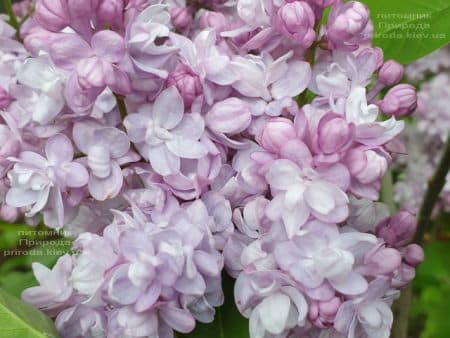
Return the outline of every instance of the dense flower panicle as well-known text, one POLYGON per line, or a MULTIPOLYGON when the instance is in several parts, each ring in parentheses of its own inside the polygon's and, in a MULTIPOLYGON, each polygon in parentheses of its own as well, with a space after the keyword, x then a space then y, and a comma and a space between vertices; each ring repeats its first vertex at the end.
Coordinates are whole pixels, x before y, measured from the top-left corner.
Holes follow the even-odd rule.
POLYGON ((23 216, 29 224, 38 224, 41 215, 48 226, 69 231, 75 236, 74 254, 61 257, 52 271, 36 263, 33 268, 40 286, 26 290, 22 298, 56 318, 56 325, 62 337, 172 338, 175 332, 192 332, 196 321, 212 322, 215 308, 222 304, 221 277, 223 268, 236 279, 235 296, 238 310, 248 318, 251 338, 336 337, 387 338, 393 321, 390 306, 399 289, 411 281, 423 256, 422 248, 409 243, 416 226, 406 209, 390 219, 386 206, 378 201, 382 179, 401 146, 397 138, 405 126, 401 119, 416 108, 415 88, 400 83, 404 68, 393 60, 385 61, 381 50, 372 46, 373 25, 367 7, 358 1, 315 0, 277 1, 246 0, 230 1, 159 2, 110 0, 92 1, 36 0, 34 15, 27 16, 28 2, 16 7, 17 15, 26 18, 18 35, 0 16, 0 218, 10 221, 23 216), (320 27, 325 9, 331 10, 327 26, 320 27))
POLYGON ((144 212, 133 204, 131 213, 116 211, 114 221, 104 229, 102 236, 86 233, 79 235, 73 247, 81 252, 78 256, 62 256, 51 272, 38 263, 32 267, 39 279, 40 286, 26 290, 22 296, 26 301, 50 313, 57 313, 56 322, 58 328, 64 336, 85 337, 88 332, 96 332, 99 337, 147 337, 151 336, 172 337, 172 330, 187 333, 195 327, 195 320, 210 322, 214 319, 214 308, 224 303, 220 284, 223 264, 223 257, 215 247, 214 232, 217 226, 204 203, 197 201, 179 206, 171 195, 167 195, 163 214, 154 206, 153 210, 144 212), (90 314, 95 314, 92 324, 87 327, 78 321, 90 314))

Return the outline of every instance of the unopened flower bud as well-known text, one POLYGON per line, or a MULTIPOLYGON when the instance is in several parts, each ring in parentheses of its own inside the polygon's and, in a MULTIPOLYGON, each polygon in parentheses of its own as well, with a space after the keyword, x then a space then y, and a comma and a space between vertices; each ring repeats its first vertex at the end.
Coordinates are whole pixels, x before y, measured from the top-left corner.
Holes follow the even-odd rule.
POLYGON ((324 154, 332 154, 338 152, 350 142, 353 134, 353 130, 346 120, 344 118, 337 117, 320 122, 318 130, 319 136, 318 140, 320 148, 324 154))
POLYGON ((404 67, 400 64, 397 62, 393 60, 389 60, 384 63, 379 72, 379 81, 383 84, 388 86, 392 86, 395 85, 400 82, 400 81, 403 77, 404 73, 404 67))
POLYGON ((341 301, 338 297, 334 297, 330 300, 326 301, 314 301, 310 304, 309 313, 309 318, 316 327, 323 328, 327 328, 332 326, 336 315, 341 305, 341 301))
POLYGON ((170 12, 171 17, 171 21, 174 27, 180 30, 183 30, 187 28, 192 24, 193 20, 193 16, 192 9, 187 7, 174 7, 170 12))
POLYGON ((403 263, 402 263, 399 268, 396 272, 394 277, 392 281, 392 286, 396 288, 400 288, 405 286, 408 284, 415 278, 416 272, 415 268, 407 264, 403 263))
POLYGON ((97 19, 104 25, 110 24, 111 25, 120 27, 123 23, 124 1, 120 0, 104 0, 99 3, 97 10, 97 19))
POLYGON ((275 19, 277 28, 284 36, 293 40, 305 48, 310 47, 316 36, 314 29, 315 19, 314 13, 310 6, 305 1, 293 1, 295 2, 286 3, 279 8, 275 19))
POLYGON ((364 260, 364 264, 367 271, 366 273, 374 276, 383 275, 388 275, 394 271, 394 270, 398 269, 402 261, 401 255, 399 251, 392 248, 380 247, 375 250, 373 250, 367 254, 364 260))
POLYGON ((250 110, 247 103, 237 98, 230 98, 223 101, 216 103, 205 116, 206 125, 212 130, 219 133, 235 134, 241 132, 249 126, 252 118, 250 110))
POLYGON ((405 248, 404 255, 404 260, 409 264, 414 267, 418 266, 420 264, 424 261, 424 253, 423 248, 416 244, 410 244, 405 248))
POLYGON ((382 66, 384 62, 384 54, 382 49, 378 47, 368 47, 370 48, 365 48, 357 55, 359 56, 372 57, 375 59, 376 69, 380 69, 382 66))
POLYGON ((410 114, 416 109, 417 105, 417 98, 416 89, 412 86, 408 84, 399 84, 389 90, 380 104, 381 110, 387 115, 397 117, 402 117, 406 116, 410 114))
POLYGON ((201 16, 200 21, 200 25, 203 29, 212 28, 220 31, 221 30, 225 28, 227 24, 227 22, 226 18, 222 13, 213 11, 207 11, 201 16))
POLYGON ((37 2, 34 17, 39 24, 50 31, 55 32, 59 32, 70 24, 70 15, 68 10, 63 1, 53 0, 43 0, 37 2))
POLYGON ((386 157, 382 155, 382 153, 377 152, 376 149, 370 149, 356 148, 351 150, 350 150, 346 158, 346 161, 351 174, 355 178, 362 184, 366 184, 381 180, 387 170, 388 164, 386 157))
POLYGON ((195 73, 191 71, 189 67, 181 67, 171 74, 167 80, 167 86, 175 86, 183 98, 184 103, 186 108, 190 107, 195 99, 203 93, 203 92, 199 77, 195 73))
POLYGON ((22 18, 29 14, 33 7, 33 4, 31 0, 22 0, 22 1, 14 3, 13 6, 13 10, 15 15, 18 17, 22 18))
POLYGON ((370 15, 369 11, 365 5, 356 1, 349 2, 340 4, 333 8, 332 12, 330 14, 326 32, 330 44, 335 48, 345 50, 356 50, 358 47, 371 39, 373 32, 373 25, 370 19, 370 15))
POLYGON ((386 243, 391 246, 398 247, 402 246, 406 244, 411 240, 415 233, 417 224, 415 215, 407 210, 402 210, 394 216, 382 221, 377 226, 377 236, 383 238, 386 243))
POLYGON ((17 220, 19 216, 19 212, 17 208, 13 207, 10 206, 5 204, 0 209, 0 219, 8 223, 13 223, 17 220))
POLYGON ((262 131, 260 138, 261 138, 260 142, 263 147, 268 150, 272 152, 276 152, 280 150, 282 146, 286 144, 290 140, 295 138, 296 134, 295 129, 293 123, 289 119, 283 118, 271 118, 265 125, 262 131))
POLYGON ((31 29, 27 33, 24 39, 24 45, 27 51, 28 51, 33 55, 39 55, 40 52, 45 51, 47 52, 51 45, 53 41, 55 41, 59 35, 58 33, 51 32, 45 29, 40 26, 36 26, 31 29))

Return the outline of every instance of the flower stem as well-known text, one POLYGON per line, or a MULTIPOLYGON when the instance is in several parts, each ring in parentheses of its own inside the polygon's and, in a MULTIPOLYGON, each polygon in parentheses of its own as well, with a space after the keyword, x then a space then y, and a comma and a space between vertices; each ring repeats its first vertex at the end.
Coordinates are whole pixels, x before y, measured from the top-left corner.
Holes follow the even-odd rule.
POLYGON ((395 320, 392 331, 392 338, 408 338, 408 326, 409 322, 408 318, 412 299, 412 289, 411 285, 409 285, 401 291, 400 297, 394 304, 394 316, 395 320))
POLYGON ((383 178, 381 190, 381 199, 389 208, 391 214, 393 215, 397 210, 397 206, 394 199, 394 185, 393 181, 392 172, 391 170, 388 170, 383 178))
POLYGON ((446 177, 450 169, 450 137, 449 135, 441 158, 438 166, 433 176, 430 180, 418 216, 418 221, 417 230, 413 242, 420 244, 423 242, 425 233, 431 222, 431 216, 435 205, 446 182, 446 177))
POLYGON ((127 115, 127 111, 124 99, 123 98, 123 97, 116 94, 115 96, 116 98, 117 104, 120 114, 122 121, 127 115))
POLYGON ((20 25, 14 12, 11 0, 4 0, 4 5, 6 10, 9 17, 9 24, 16 29, 17 32, 20 28, 20 25))

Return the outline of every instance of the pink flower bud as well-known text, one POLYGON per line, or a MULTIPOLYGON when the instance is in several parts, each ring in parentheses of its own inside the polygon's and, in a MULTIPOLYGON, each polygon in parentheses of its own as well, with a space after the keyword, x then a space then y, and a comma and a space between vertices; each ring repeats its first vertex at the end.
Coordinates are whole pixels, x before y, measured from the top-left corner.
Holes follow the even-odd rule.
POLYGON ((275 18, 275 24, 277 28, 284 36, 293 40, 305 48, 310 47, 316 36, 314 29, 315 18, 314 13, 310 6, 305 1, 294 1, 296 2, 287 3, 280 7, 275 18))
POLYGON ((12 98, 11 97, 7 91, 1 87, 0 88, 0 110, 3 110, 7 108, 10 104, 12 102, 12 98))
POLYGON ((19 212, 18 209, 5 204, 6 205, 1 206, 0 211, 0 219, 8 223, 13 223, 17 220, 19 216, 19 212))
POLYGON ((389 60, 384 63, 379 72, 379 79, 380 83, 381 83, 388 86, 392 86, 400 82, 400 81, 403 77, 404 73, 404 69, 402 65, 397 62, 393 60, 389 60))
POLYGON ((247 103, 237 98, 230 98, 223 101, 216 103, 205 116, 206 125, 213 131, 220 133, 235 134, 240 132, 247 128, 250 124, 252 119, 252 115, 247 103))
POLYGON ((108 25, 109 24, 115 27, 120 27, 123 25, 123 21, 124 1, 122 0, 102 0, 99 4, 97 8, 97 18, 102 26, 108 25))
POLYGON ((259 141, 264 148, 272 152, 277 152, 290 140, 296 138, 296 132, 293 123, 289 119, 276 117, 269 120, 265 125, 261 133, 259 141))
POLYGON ((389 90, 380 104, 381 110, 387 115, 397 117, 402 117, 406 116, 410 114, 416 109, 417 105, 417 98, 416 89, 412 86, 408 84, 399 84, 389 90))
POLYGON ((401 253, 397 250, 392 248, 388 248, 381 246, 370 252, 365 256, 364 263, 364 267, 367 271, 365 272, 373 276, 384 275, 388 275, 397 269, 398 269, 402 261, 401 253))
POLYGON ((167 87, 175 86, 183 98, 184 103, 186 108, 190 107, 195 99, 203 93, 202 86, 199 78, 188 66, 179 67, 179 68, 171 74, 167 80, 167 87))
POLYGON ((382 49, 378 47, 373 47, 375 48, 370 47, 369 48, 365 48, 358 54, 359 58, 361 56, 371 57, 371 55, 375 58, 376 62, 376 69, 378 69, 383 65, 384 61, 384 54, 382 49))
POLYGON ((212 11, 208 11, 204 13, 200 19, 200 26, 204 29, 208 28, 212 28, 217 30, 220 31, 226 27, 227 25, 227 20, 225 16, 221 13, 212 11))
POLYGON ((171 21, 175 28, 180 29, 178 30, 183 30, 187 28, 192 24, 193 20, 193 12, 191 8, 185 7, 174 7, 170 12, 171 17, 171 21))
POLYGON ((387 170, 388 162, 385 156, 376 151, 376 149, 363 149, 362 147, 350 150, 346 158, 346 161, 351 174, 355 178, 362 184, 366 184, 381 180, 387 170))
POLYGON ((336 117, 335 118, 323 120, 319 123, 318 134, 318 140, 320 148, 324 154, 331 154, 339 152, 344 147, 351 142, 353 134, 353 129, 344 118, 336 117))
POLYGON ((33 4, 31 0, 23 0, 19 2, 13 4, 13 8, 14 14, 18 17, 24 17, 32 10, 33 6, 33 4))
POLYGON ((407 210, 402 210, 394 216, 387 219, 383 221, 377 225, 377 236, 383 238, 386 243, 391 246, 398 247, 402 246, 408 243, 413 237, 416 230, 417 223, 416 218, 414 214, 407 210))
POLYGON ((87 58, 80 60, 78 64, 76 69, 77 71, 79 84, 85 89, 88 89, 97 87, 101 87, 106 85, 107 78, 105 74, 113 73, 108 71, 111 69, 111 65, 100 58, 95 56, 93 57, 87 58))
POLYGON ((41 26, 49 30, 49 31, 58 32, 70 24, 70 17, 69 10, 65 1, 57 0, 43 0, 37 2, 34 17, 41 26))
POLYGON ((36 26, 31 29, 27 34, 24 39, 24 45, 27 50, 33 55, 38 55, 40 51, 48 51, 52 42, 58 38, 58 33, 51 32, 45 29, 40 26, 36 26))
POLYGON ((415 268, 407 264, 403 263, 402 263, 399 268, 395 274, 395 276, 392 281, 392 286, 395 288, 400 288, 405 286, 411 282, 415 277, 416 273, 415 268))
POLYGON ((424 253, 423 248, 416 244, 410 244, 405 248, 404 253, 404 260, 409 264, 414 267, 418 266, 420 264, 424 261, 424 253))
POLYGON ((333 8, 330 15, 326 31, 327 36, 330 43, 334 48, 346 50, 356 50, 361 45, 369 41, 373 34, 373 25, 370 19, 370 13, 365 5, 356 1, 350 1, 352 2, 342 3, 333 8))
POLYGON ((309 318, 316 327, 323 328, 328 328, 332 326, 334 322, 335 317, 341 305, 341 301, 338 297, 334 297, 330 300, 326 301, 312 301, 310 305, 309 312, 309 318))

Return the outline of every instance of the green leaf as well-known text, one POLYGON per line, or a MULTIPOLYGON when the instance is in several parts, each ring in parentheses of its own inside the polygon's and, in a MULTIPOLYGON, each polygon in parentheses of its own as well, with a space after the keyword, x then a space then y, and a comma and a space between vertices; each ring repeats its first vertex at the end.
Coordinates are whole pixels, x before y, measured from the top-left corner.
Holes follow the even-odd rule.
POLYGON ((55 338, 59 337, 51 319, 41 312, 29 305, 24 303, 0 289, 0 337, 5 338, 55 338))
POLYGON ((18 232, 23 234, 20 236, 20 245, 10 249, 4 249, 1 253, 3 262, 0 266, 0 287, 6 290, 15 296, 19 296, 23 290, 37 284, 31 268, 33 262, 38 262, 51 268, 56 262, 59 257, 71 251, 72 240, 68 239, 52 238, 47 239, 34 236, 33 232, 28 233, 30 228, 28 225, 28 230, 25 230, 25 237, 22 230, 18 232))
POLYGON ((375 45, 379 46, 383 49, 386 59, 395 59, 404 64, 408 64, 440 48, 450 42, 450 0, 361 0, 368 5, 371 11, 371 15, 375 28, 375 45))
POLYGON ((32 262, 38 262, 49 267, 54 265, 59 257, 67 253, 70 253, 72 245, 72 240, 68 239, 49 239, 39 240, 29 239, 30 247, 26 246, 19 250, 7 250, 3 252, 3 255, 9 255, 8 259, 0 266, 0 275, 16 269, 25 270, 30 270, 32 262), (38 244, 35 246, 31 246, 31 244, 38 244))
POLYGON ((9 224, 0 222, 0 249, 8 249, 13 248, 17 246, 22 237, 22 233, 30 229, 30 225, 9 224))
POLYGON ((37 285, 38 284, 36 280, 32 271, 20 272, 22 271, 12 271, 7 274, 0 276, 0 285, 4 290, 13 295, 19 298, 22 292, 26 289, 37 285))
POLYGON ((191 333, 186 335, 178 334, 178 337, 183 338, 242 338, 249 338, 248 320, 239 313, 234 302, 234 295, 233 291, 234 285, 234 280, 227 276, 224 276, 223 281, 223 286, 225 297, 225 304, 216 310, 216 314, 214 322, 210 324, 201 324, 197 323, 195 330, 191 333))

